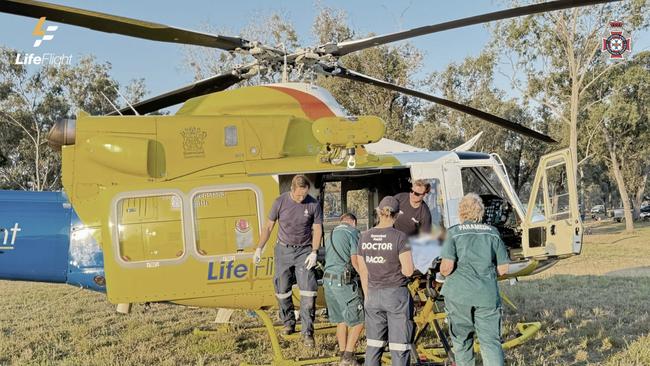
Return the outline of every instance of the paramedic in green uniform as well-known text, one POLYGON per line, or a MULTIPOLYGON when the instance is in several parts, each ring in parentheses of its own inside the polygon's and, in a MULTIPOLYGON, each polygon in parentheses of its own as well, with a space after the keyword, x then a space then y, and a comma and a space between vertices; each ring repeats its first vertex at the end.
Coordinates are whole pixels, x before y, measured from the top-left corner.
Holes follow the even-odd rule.
POLYGON ((483 365, 488 366, 504 365, 504 357, 500 339, 501 315, 500 297, 497 282, 497 276, 507 273, 509 260, 506 248, 496 228, 481 223, 484 211, 482 200, 478 195, 471 193, 463 197, 459 206, 459 220, 461 224, 449 227, 442 251, 441 275, 448 276, 442 289, 451 334, 456 365, 461 366, 474 365, 473 338, 475 332, 478 337, 483 365))
POLYGON ((357 275, 357 246, 360 234, 356 227, 357 219, 352 213, 345 213, 340 217, 341 224, 334 228, 325 246, 325 262, 323 282, 330 323, 338 324, 336 335, 341 355, 340 366, 358 366, 354 352, 360 335, 363 330, 364 316, 363 299, 359 279, 357 275), (350 278, 345 278, 346 268, 350 278))

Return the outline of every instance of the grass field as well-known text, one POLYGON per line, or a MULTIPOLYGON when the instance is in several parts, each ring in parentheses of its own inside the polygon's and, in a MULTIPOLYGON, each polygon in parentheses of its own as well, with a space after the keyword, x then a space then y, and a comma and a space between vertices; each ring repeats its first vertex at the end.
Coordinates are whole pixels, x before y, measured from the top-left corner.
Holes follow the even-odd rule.
MULTIPOLYGON (((195 328, 210 325, 216 314, 215 310, 155 304, 148 308, 138 304, 130 315, 118 315, 103 295, 62 285, 0 281, 0 365, 49 364, 78 365, 134 365, 151 364, 234 365, 244 361, 256 363, 270 362, 270 344, 264 334, 245 329, 259 325, 258 321, 245 312, 236 312, 234 316, 235 325, 208 336, 193 334, 195 328)), ((503 290, 519 307, 517 311, 507 310, 503 326, 510 331, 517 321, 540 321, 544 326, 531 342, 507 352, 508 365, 650 365, 650 225, 640 226, 634 235, 622 235, 623 224, 604 223, 591 227, 591 235, 586 236, 582 255, 563 261, 543 274, 523 279, 514 286, 504 285, 503 290)), ((284 342, 287 356, 314 357, 334 354, 334 336, 317 336, 318 349, 306 350, 295 342, 284 342)))

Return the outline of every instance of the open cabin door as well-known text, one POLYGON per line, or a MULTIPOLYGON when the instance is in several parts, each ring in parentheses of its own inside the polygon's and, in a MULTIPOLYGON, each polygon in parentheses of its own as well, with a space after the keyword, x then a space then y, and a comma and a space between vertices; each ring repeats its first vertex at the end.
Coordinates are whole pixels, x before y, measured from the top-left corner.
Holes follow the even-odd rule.
POLYGON ((524 257, 531 257, 567 256, 580 253, 582 242, 582 225, 578 205, 578 197, 575 172, 569 148, 545 155, 541 158, 532 188, 525 219, 522 226, 523 232, 523 239, 522 244, 524 257))

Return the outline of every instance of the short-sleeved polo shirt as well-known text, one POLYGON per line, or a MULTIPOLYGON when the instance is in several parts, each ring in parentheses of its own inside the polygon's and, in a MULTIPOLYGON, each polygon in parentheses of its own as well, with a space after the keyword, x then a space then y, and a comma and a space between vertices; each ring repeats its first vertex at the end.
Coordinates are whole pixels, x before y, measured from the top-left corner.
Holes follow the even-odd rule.
POLYGON ((362 233, 359 241, 357 255, 361 256, 365 263, 368 271, 368 288, 392 288, 405 286, 408 282, 408 278, 401 273, 401 263, 399 259, 400 254, 412 251, 406 234, 391 227, 389 228, 373 228, 362 233))
POLYGON ((283 243, 289 245, 311 245, 312 239, 312 224, 322 224, 322 211, 319 203, 316 199, 309 195, 301 202, 296 202, 290 197, 290 192, 286 192, 281 195, 274 201, 269 214, 268 219, 272 221, 278 221, 279 228, 278 233, 278 240, 283 243))
POLYGON ((467 221, 462 224, 451 227, 448 231, 446 239, 443 245, 441 257, 456 262, 455 270, 447 277, 441 293, 447 298, 458 303, 474 306, 497 306, 500 302, 497 281, 497 272, 496 267, 509 262, 507 251, 497 229, 489 225, 467 221))
POLYGON ((325 264, 324 271, 333 274, 340 274, 344 272, 346 264, 351 262, 351 255, 357 255, 357 246, 360 234, 360 231, 354 227, 348 224, 341 224, 334 228, 325 246, 325 264))

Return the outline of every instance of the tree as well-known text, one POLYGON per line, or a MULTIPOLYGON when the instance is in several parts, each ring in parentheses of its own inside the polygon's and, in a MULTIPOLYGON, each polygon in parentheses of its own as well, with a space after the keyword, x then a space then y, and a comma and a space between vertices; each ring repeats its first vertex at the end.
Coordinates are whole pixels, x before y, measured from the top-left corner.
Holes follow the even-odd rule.
MULTIPOLYGON (((386 137, 405 143, 410 143, 414 121, 419 118, 421 102, 417 99, 409 97, 393 91, 343 79, 321 77, 317 78, 316 83, 329 90, 339 103, 352 115, 373 115, 381 117, 386 122, 386 137)), ((421 52, 407 43, 399 45, 388 45, 369 48, 342 57, 340 61, 346 68, 383 80, 403 86, 410 87, 414 86, 413 78, 421 65, 422 56, 421 52)), ((314 22, 313 31, 316 39, 322 44, 329 42, 339 42, 353 38, 355 33, 347 24, 347 14, 343 11, 325 7, 321 9, 314 22)))
MULTIPOLYGON (((386 123, 386 137, 406 142, 409 138, 412 127, 412 121, 418 117, 420 101, 385 89, 337 78, 332 78, 293 71, 288 80, 308 80, 326 88, 351 115, 375 115, 383 118, 386 123)), ((375 47, 344 56, 340 61, 350 69, 404 86, 411 86, 413 76, 420 65, 421 55, 419 51, 408 44, 398 46, 394 45, 375 47)), ((245 38, 273 46, 284 45, 288 52, 300 46, 299 39, 290 20, 280 14, 272 14, 269 16, 256 18, 255 22, 245 27, 240 33, 245 38)), ((250 56, 238 55, 233 56, 225 52, 218 53, 218 57, 214 57, 214 51, 199 47, 187 46, 185 62, 193 72, 196 80, 231 71, 236 65, 254 62, 250 56)), ((347 15, 344 11, 321 6, 312 26, 313 38, 318 44, 343 41, 353 38, 356 33, 347 25, 347 15)), ((281 81, 281 73, 277 71, 254 77, 233 87, 249 86, 281 81)), ((213 27, 207 26, 207 31, 219 33, 213 27)))
MULTIPOLYGON (((61 188, 60 173, 60 156, 47 145, 47 133, 56 121, 63 118, 73 118, 77 111, 81 109, 92 114, 102 114, 114 110, 106 99, 119 106, 117 91, 118 83, 109 76, 111 67, 109 63, 99 64, 91 57, 84 57, 76 65, 46 66, 34 72, 30 72, 26 66, 15 64, 16 50, 1 48, 0 53, 0 144, 6 157, 4 164, 0 164, 0 188, 7 189, 38 190, 55 190, 61 188)), ((145 92, 143 80, 136 80, 127 87, 126 93, 131 102, 142 98, 145 92)))
MULTIPOLYGON (((417 139, 430 141, 424 147, 435 149, 451 149, 482 131, 482 136, 477 143, 475 149, 481 151, 488 151, 496 153, 501 157, 512 180, 514 190, 523 198, 527 193, 540 156, 548 151, 551 147, 543 144, 533 143, 531 139, 468 115, 436 105, 431 105, 426 113, 424 120, 415 127, 417 139)), ((506 99, 505 93, 494 86, 494 72, 496 65, 496 55, 489 50, 476 57, 468 57, 460 64, 451 63, 442 73, 434 73, 429 78, 428 83, 434 94, 440 94, 445 98, 474 107, 546 133, 556 124, 551 116, 542 109, 534 116, 530 113, 514 99, 506 99)))
MULTIPOLYGON (((254 58, 248 54, 222 51, 211 48, 183 45, 184 59, 183 66, 192 72, 196 81, 216 75, 230 72, 237 67, 254 62, 254 58)), ((252 21, 243 28, 239 33, 241 37, 280 49, 285 49, 288 53, 299 46, 299 39, 296 31, 286 15, 279 13, 263 14, 254 16, 252 21)), ((281 74, 275 70, 263 70, 260 74, 239 83, 233 87, 238 87, 277 82, 281 81, 281 74)), ((214 34, 234 34, 235 32, 218 28, 206 23, 202 28, 206 32, 214 34)))
MULTIPOLYGON (((594 99, 585 104, 585 99, 591 88, 613 68, 617 67, 617 63, 605 64, 605 59, 600 54, 603 33, 610 20, 622 20, 627 30, 633 32, 647 27, 650 13, 648 9, 650 5, 644 0, 633 0, 624 2, 599 6, 591 6, 527 16, 499 22, 494 30, 494 45, 500 49, 510 58, 513 69, 510 75, 513 85, 525 96, 548 108, 554 115, 569 127, 568 145, 571 149, 574 165, 578 168, 578 139, 581 132, 579 124, 580 119, 590 107, 603 101, 594 99), (524 89, 521 79, 526 81, 524 89)), ((588 152, 584 152, 581 156, 588 156, 588 152)))
POLYGON ((650 52, 642 52, 626 63, 621 65, 599 84, 595 90, 593 98, 601 98, 604 102, 590 109, 589 114, 589 126, 602 134, 600 139, 595 141, 595 149, 608 166, 610 173, 617 185, 625 213, 626 227, 627 232, 633 230, 632 200, 634 203, 634 217, 638 217, 650 170, 650 122, 650 68, 650 52), (633 201, 629 194, 635 195, 633 201))

